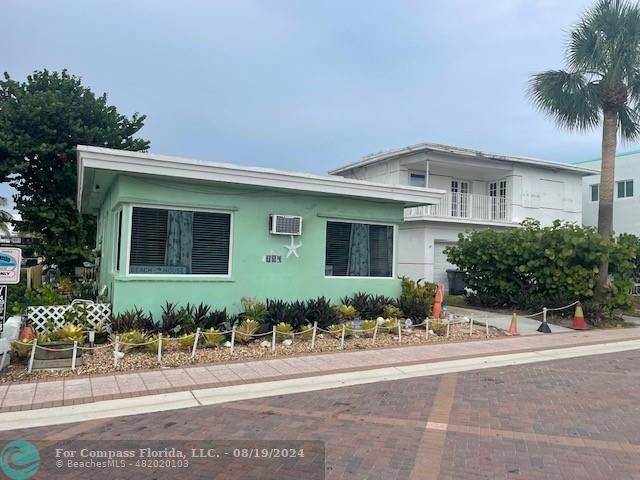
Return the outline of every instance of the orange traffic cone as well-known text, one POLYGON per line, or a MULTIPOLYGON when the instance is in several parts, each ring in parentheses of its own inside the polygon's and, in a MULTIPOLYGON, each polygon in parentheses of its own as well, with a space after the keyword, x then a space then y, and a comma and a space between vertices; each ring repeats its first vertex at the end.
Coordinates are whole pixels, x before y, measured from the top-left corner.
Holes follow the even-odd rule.
POLYGON ((517 317, 515 313, 513 313, 512 316, 511 323, 508 331, 509 335, 516 336, 520 335, 519 334, 517 328, 517 317))
POLYGON ((442 285, 439 285, 435 295, 433 308, 432 313, 432 317, 437 318, 435 319, 440 319, 441 315, 441 311, 442 303, 444 296, 444 289, 442 285))
POLYGON ((580 302, 577 302, 576 308, 572 324, 572 328, 576 330, 586 330, 587 328, 585 321, 582 307, 580 302))

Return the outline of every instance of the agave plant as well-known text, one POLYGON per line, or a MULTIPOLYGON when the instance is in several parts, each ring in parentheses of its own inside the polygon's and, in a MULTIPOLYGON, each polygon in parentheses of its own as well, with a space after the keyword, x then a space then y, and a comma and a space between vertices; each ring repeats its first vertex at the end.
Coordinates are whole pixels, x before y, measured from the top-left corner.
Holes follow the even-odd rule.
POLYGON ((196 339, 196 335, 197 334, 194 333, 190 334, 186 334, 179 337, 178 340, 180 347, 185 348, 192 348, 195 340, 196 339))
POLYGON ((275 325, 276 331, 276 339, 281 342, 286 339, 293 339, 293 326, 288 323, 282 322, 275 325))
POLYGON ((377 324, 377 320, 363 320, 360 324, 360 329, 362 330, 361 335, 365 337, 372 337, 374 334, 375 328, 377 324))
POLYGON ((320 328, 325 328, 329 325, 339 322, 337 310, 332 306, 330 301, 324 297, 317 297, 319 298, 309 300, 307 303, 307 318, 309 322, 316 322, 320 328))
POLYGON ((245 317, 250 320, 257 322, 258 324, 262 323, 265 319, 267 315, 267 309, 265 304, 260 302, 256 299, 244 297, 240 300, 244 308, 245 317))
MULTIPOLYGON (((145 332, 138 330, 130 330, 130 331, 119 334, 120 351, 124 352, 128 352, 134 350, 143 348, 148 341, 148 336, 145 332)), ((109 338, 111 343, 115 343, 116 334, 111 334, 109 338)))
POLYGON ((397 331, 399 324, 397 318, 386 318, 382 323, 382 329, 390 333, 395 332, 397 331))
POLYGON ((313 325, 309 323, 303 325, 300 329, 299 333, 302 337, 307 339, 312 337, 313 333, 313 325))
POLYGON ((16 354, 19 358, 23 358, 28 357, 32 349, 33 339, 29 340, 19 340, 12 343, 12 349, 16 354))
MULTIPOLYGON (((148 342, 145 348, 152 352, 157 352, 160 341, 159 335, 154 335, 148 342)), ((162 337, 162 350, 164 351, 169 345, 170 339, 167 337, 162 337)))
POLYGON ((336 338, 342 338, 343 326, 344 328, 345 338, 350 337, 353 331, 352 327, 348 324, 331 324, 327 330, 336 338))
POLYGON ((225 335, 219 330, 215 328, 209 328, 209 329, 201 332, 203 338, 207 347, 215 347, 221 345, 225 340, 225 335))
POLYGON ((74 342, 76 341, 80 344, 84 343, 85 335, 82 329, 82 327, 74 325, 71 323, 65 323, 64 326, 57 329, 52 332, 49 337, 51 341, 55 341, 74 342))
POLYGON ((252 339, 252 335, 256 333, 257 330, 260 325, 256 320, 250 319, 246 319, 241 322, 236 328, 236 333, 235 337, 239 342, 244 343, 249 343, 252 339))
POLYGON ((343 305, 340 305, 338 309, 343 321, 350 321, 354 319, 358 312, 354 306, 342 304, 343 305))

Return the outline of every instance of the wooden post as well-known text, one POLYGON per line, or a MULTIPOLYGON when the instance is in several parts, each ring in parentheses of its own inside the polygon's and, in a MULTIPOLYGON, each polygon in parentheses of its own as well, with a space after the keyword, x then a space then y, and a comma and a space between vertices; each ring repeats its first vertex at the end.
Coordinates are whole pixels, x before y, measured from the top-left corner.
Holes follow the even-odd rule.
POLYGON ((425 339, 428 339, 429 337, 429 317, 428 319, 427 317, 426 322, 425 339))
POLYGON ((76 369, 77 351, 78 344, 77 340, 75 341, 74 342, 72 356, 72 358, 71 369, 74 370, 76 369))
POLYGON ((469 320, 470 327, 469 328, 469 335, 472 336, 473 334, 473 318, 472 316, 469 320))
POLYGON ((113 363, 114 368, 117 368, 118 364, 118 355, 117 355, 119 351, 119 335, 116 335, 114 346, 114 365, 113 363))
POLYGON ((399 320, 398 323, 398 341, 401 342, 401 325, 399 320))
POLYGON ((446 319, 447 324, 446 333, 446 337, 448 338, 450 334, 450 318, 446 319))
POLYGON ((233 354, 234 350, 236 328, 235 324, 232 328, 231 345, 230 349, 230 353, 233 354))
POLYGON ((377 336, 378 328, 379 325, 376 319, 376 324, 374 329, 373 338, 372 344, 375 344, 377 336))
POLYGON ((272 351, 275 352, 276 348, 276 327, 274 324, 272 331, 272 351))
POLYGON ((341 339, 340 349, 344 349, 344 342, 345 338, 346 324, 343 324, 342 330, 341 339))
POLYGON ((157 359, 157 363, 160 364, 162 363, 162 359, 161 361, 162 355, 162 333, 159 333, 158 336, 158 340, 157 359))
POLYGON ((37 338, 34 338, 32 346, 31 353, 28 365, 28 372, 30 373, 32 372, 34 359, 35 353, 37 346, 37 338))
POLYGON ((316 336, 317 328, 317 321, 314 321, 311 346, 312 351, 315 347, 316 336))
POLYGON ((194 359, 195 357, 198 343, 200 334, 200 328, 197 328, 194 339, 193 348, 192 346, 192 351, 190 359, 194 359))
POLYGON ((487 320, 485 320, 485 328, 486 336, 489 337, 489 325, 487 320))

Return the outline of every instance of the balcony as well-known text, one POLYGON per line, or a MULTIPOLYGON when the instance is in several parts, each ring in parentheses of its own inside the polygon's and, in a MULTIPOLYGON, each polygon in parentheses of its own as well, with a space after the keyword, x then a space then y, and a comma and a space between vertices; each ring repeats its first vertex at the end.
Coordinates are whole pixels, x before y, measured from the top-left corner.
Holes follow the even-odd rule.
POLYGON ((405 220, 446 219, 464 222, 501 223, 512 224, 512 206, 507 198, 480 194, 446 193, 439 204, 404 209, 405 220))

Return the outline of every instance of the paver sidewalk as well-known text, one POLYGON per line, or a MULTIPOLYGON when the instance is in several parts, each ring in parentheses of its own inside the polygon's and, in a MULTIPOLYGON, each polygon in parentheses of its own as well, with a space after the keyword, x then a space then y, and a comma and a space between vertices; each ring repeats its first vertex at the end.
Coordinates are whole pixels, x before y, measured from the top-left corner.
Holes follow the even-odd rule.
POLYGON ((45 380, 27 383, 0 384, 0 412, 26 410, 172 392, 314 376, 395 366, 426 363, 464 358, 488 356, 632 340, 640 340, 640 328, 588 331, 524 337, 511 337, 456 343, 386 348, 373 350, 301 355, 300 356, 206 365, 181 368, 167 368, 140 372, 118 373, 111 375, 45 380))

